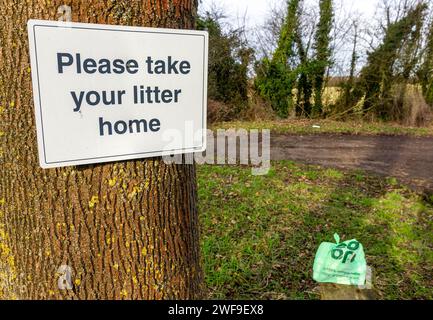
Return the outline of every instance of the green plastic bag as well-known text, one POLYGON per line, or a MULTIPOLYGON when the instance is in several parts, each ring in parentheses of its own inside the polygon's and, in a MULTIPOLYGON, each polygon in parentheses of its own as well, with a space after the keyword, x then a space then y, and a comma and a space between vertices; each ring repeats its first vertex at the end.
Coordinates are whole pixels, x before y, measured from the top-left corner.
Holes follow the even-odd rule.
POLYGON ((340 243, 340 237, 335 233, 334 236, 336 243, 325 242, 321 243, 315 257, 313 269, 313 279, 318 282, 334 283, 348 285, 356 285, 360 286, 365 284, 367 266, 364 252, 362 244, 354 239, 340 243))

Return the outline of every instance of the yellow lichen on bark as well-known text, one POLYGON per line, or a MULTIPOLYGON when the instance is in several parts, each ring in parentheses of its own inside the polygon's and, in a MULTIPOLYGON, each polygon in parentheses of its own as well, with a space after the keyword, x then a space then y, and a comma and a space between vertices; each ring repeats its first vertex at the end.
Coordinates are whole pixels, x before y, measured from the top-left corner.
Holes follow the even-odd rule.
MULTIPOLYGON (((13 291, 9 289, 18 287, 16 283, 17 273, 15 265, 15 260, 12 254, 12 251, 8 244, 9 236, 6 230, 4 223, 0 223, 0 299, 6 298, 11 299, 16 299, 17 295, 13 291), (4 294, 9 291, 8 295, 4 294)), ((0 203, 0 222, 4 215, 1 208, 5 203, 4 199, 1 199, 0 203)))
POLYGON ((26 24, 28 19, 57 20, 62 13, 58 6, 69 5, 72 21, 97 23, 178 28, 194 28, 197 0, 136 0, 88 1, 84 0, 50 1, 31 0, 25 1, 0 0, 0 151, 0 199, 4 199, 0 206, 0 292, 2 298, 41 299, 183 299, 200 297, 202 281, 199 254, 198 216, 196 202, 195 166, 166 164, 159 159, 142 160, 56 169, 43 170, 38 166, 36 137, 26 24), (70 267, 72 272, 68 285, 72 289, 59 289, 59 270, 63 266, 70 267))

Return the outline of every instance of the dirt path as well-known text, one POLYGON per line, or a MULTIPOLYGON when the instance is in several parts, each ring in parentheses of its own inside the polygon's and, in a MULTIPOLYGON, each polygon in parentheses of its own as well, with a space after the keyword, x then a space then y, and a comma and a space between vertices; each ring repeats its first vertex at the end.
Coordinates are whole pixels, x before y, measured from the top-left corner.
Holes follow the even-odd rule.
POLYGON ((383 136, 362 136, 340 135, 310 135, 302 136, 274 134, 271 139, 271 159, 276 160, 292 160, 310 164, 316 164, 331 167, 350 169, 361 169, 386 176, 393 176, 410 185, 419 189, 433 191, 433 137, 383 136))

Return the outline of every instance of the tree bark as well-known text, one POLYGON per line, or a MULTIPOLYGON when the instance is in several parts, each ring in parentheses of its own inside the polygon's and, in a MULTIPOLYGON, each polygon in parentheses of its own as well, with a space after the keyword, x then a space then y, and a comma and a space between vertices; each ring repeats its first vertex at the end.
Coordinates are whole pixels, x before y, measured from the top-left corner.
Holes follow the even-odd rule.
POLYGON ((28 19, 59 20, 58 6, 67 5, 72 9, 72 21, 107 24, 179 28, 194 28, 197 0, 90 1, 84 0, 55 1, 41 0, 16 1, 12 0, 0 0, 0 230, 0 299, 191 299, 201 297, 202 273, 200 264, 196 182, 194 165, 167 165, 159 158, 147 160, 43 170, 38 166, 36 136, 26 24, 28 19), (59 278, 70 267, 72 271, 71 283, 59 288, 59 278))

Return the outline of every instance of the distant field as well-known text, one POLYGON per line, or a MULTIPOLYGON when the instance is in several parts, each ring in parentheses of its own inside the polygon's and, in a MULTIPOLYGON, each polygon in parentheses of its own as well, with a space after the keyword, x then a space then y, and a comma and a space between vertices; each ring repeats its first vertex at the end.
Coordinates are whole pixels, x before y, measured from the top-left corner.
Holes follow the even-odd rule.
POLYGON ((355 238, 364 245, 368 264, 374 268, 374 285, 383 299, 433 299, 433 212, 432 199, 426 200, 391 178, 386 179, 368 175, 360 171, 346 172, 314 166, 299 165, 289 161, 274 162, 269 176, 252 176, 249 167, 209 166, 198 166, 199 199, 202 241, 206 282, 210 299, 318 299, 317 284, 312 279, 312 267, 315 253, 321 241, 333 241, 332 233, 337 232, 345 240, 355 238))
POLYGON ((314 120, 280 120, 278 121, 239 121, 215 123, 210 125, 210 129, 214 130, 219 129, 241 128, 248 129, 270 129, 274 133, 303 134, 335 133, 339 134, 357 134, 378 135, 382 134, 387 135, 402 135, 425 136, 433 136, 433 124, 427 127, 408 127, 390 123, 351 121, 314 120))

